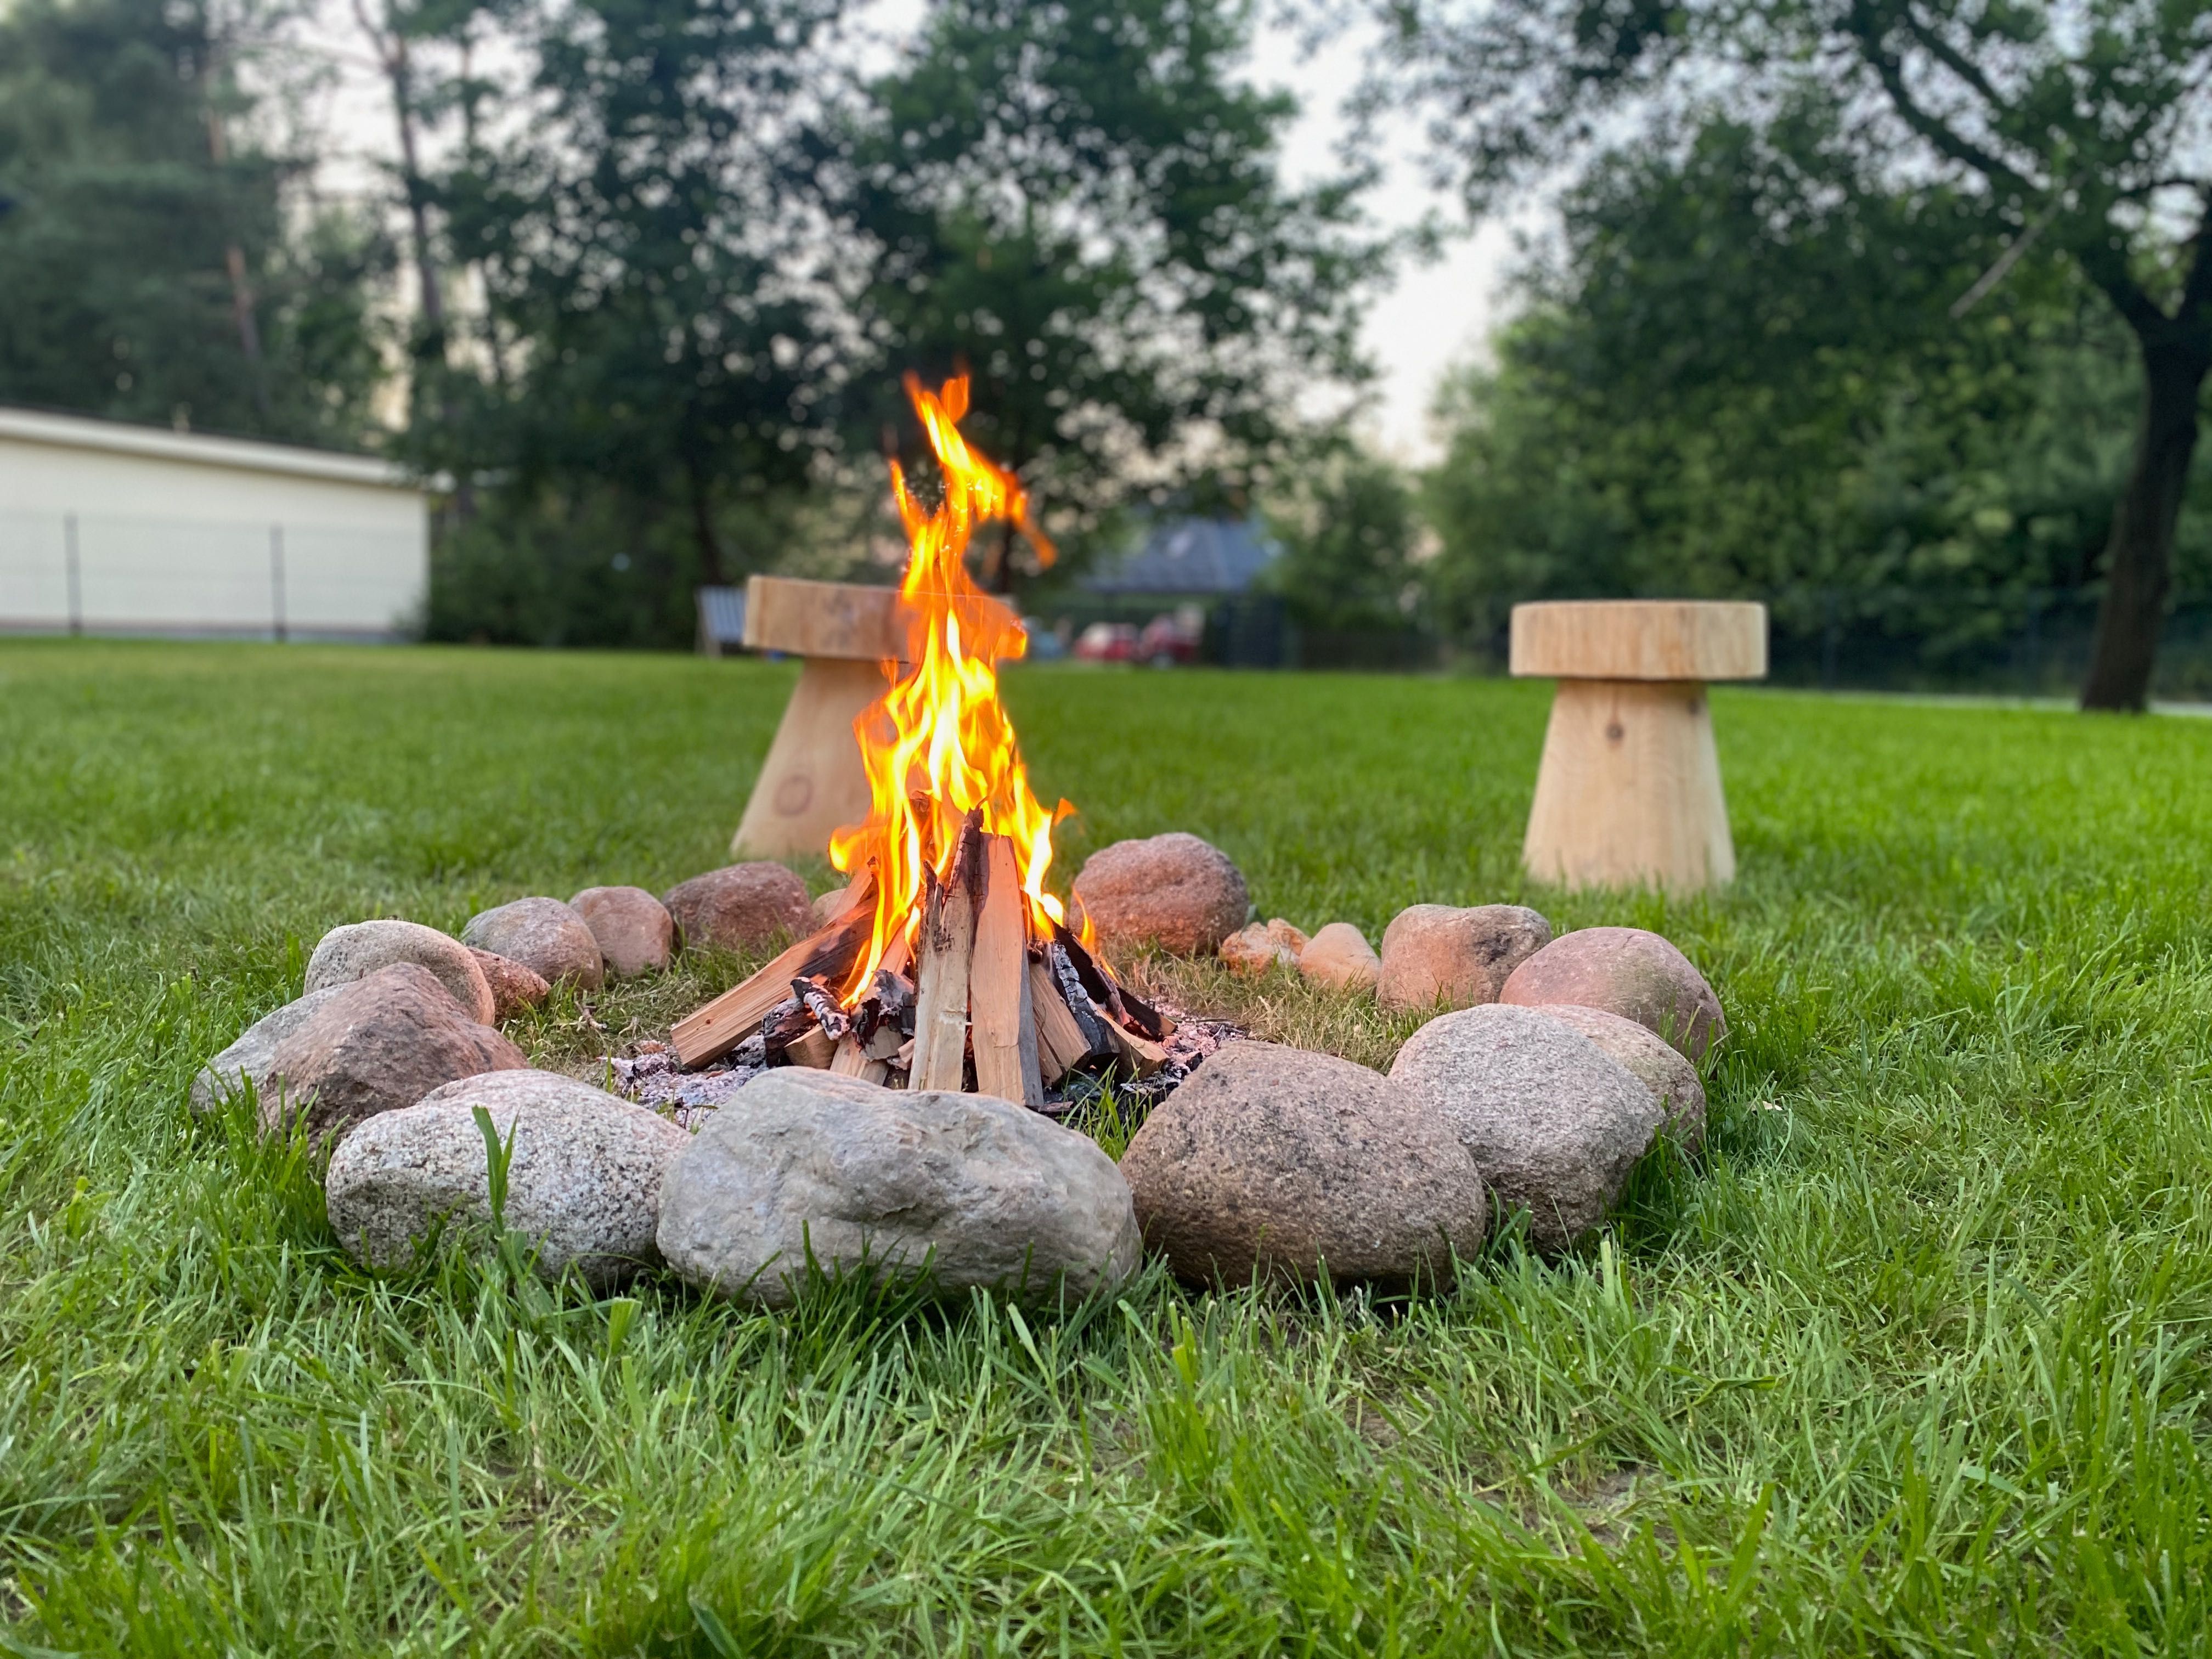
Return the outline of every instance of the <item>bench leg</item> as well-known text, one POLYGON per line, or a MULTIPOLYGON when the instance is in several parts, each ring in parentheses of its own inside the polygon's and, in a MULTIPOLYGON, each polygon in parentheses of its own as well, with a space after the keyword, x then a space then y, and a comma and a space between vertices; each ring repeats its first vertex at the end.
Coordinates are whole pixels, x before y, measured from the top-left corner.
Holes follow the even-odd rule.
POLYGON ((854 720, 884 693, 888 683, 880 663, 824 658, 806 660, 762 769, 731 848, 735 859, 825 855, 833 830, 866 820, 872 807, 871 793, 853 729, 854 720))
POLYGON ((1700 683, 1561 679, 1555 692, 1523 848, 1523 866, 1535 879, 1571 888, 1652 886, 1679 893, 1727 884, 1735 875, 1735 862, 1705 689, 1700 683))

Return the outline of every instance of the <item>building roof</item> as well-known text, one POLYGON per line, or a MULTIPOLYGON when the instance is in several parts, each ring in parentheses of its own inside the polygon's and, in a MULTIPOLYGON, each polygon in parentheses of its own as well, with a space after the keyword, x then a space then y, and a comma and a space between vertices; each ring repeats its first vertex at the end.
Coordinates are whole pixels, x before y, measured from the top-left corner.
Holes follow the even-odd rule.
POLYGON ((336 482, 412 489, 423 487, 402 469, 381 459, 256 440, 225 437, 17 407, 0 406, 0 439, 336 482))
POLYGON ((1134 553, 1109 564, 1083 583, 1087 590, 1098 593, 1219 595, 1243 592, 1273 561, 1279 550, 1255 521, 1192 517, 1160 521, 1134 553))

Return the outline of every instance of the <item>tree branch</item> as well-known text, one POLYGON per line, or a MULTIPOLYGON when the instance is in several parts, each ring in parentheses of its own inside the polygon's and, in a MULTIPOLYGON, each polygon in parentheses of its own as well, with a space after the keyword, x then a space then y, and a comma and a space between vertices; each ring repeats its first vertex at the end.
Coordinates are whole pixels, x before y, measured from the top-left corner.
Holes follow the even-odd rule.
POLYGON ((1861 56, 1876 75, 1898 115, 1912 130, 1947 157, 1979 173, 1991 185, 2002 184, 2027 197, 2039 193, 2035 184, 1999 156, 1972 142, 1917 102, 1905 85, 1902 59, 1885 45, 1886 24, 1869 0, 1856 0, 1848 15, 1845 28, 1859 44, 1861 56))

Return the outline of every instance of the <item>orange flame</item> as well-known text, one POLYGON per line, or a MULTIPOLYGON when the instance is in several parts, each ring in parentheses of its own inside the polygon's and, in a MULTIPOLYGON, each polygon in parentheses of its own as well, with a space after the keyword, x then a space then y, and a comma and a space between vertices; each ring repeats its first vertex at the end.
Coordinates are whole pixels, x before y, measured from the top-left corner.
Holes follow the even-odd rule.
POLYGON ((1011 608, 981 590, 968 574, 963 556, 975 530, 986 520, 1003 519, 1024 534, 1048 565, 1055 551, 1029 517, 1027 498, 1011 474, 974 452, 957 427, 968 408, 969 380, 956 376, 933 395, 909 374, 904 385, 944 473, 945 500, 932 514, 916 503, 896 459, 890 462, 891 483, 912 550, 900 589, 908 623, 906 661, 884 665, 892 685, 854 723, 872 795, 870 818, 833 835, 829 854, 836 870, 855 876, 872 866, 876 878, 872 933, 842 992, 848 1004, 856 1000, 898 940, 911 944, 922 914, 925 866, 945 875, 963 817, 981 807, 984 830, 1012 838, 1036 933, 1063 920, 1061 905, 1045 888, 1054 823, 1074 809, 1064 800, 1050 813, 1032 795, 1012 727, 1000 696, 994 663, 1023 656, 1027 641, 1011 608))

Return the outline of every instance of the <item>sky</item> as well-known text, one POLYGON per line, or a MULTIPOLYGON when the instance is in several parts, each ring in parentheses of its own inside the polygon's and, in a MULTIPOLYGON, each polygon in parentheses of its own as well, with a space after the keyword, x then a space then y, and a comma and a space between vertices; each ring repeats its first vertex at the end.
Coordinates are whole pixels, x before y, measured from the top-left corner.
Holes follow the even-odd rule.
MULTIPOLYGON (((1380 374, 1371 409, 1362 417, 1362 434, 1382 453, 1411 466, 1430 463, 1440 452, 1427 415, 1441 373, 1479 356, 1499 313, 1501 281, 1513 258, 1512 232, 1493 222, 1449 241, 1439 260, 1401 270, 1394 286, 1376 299, 1364 327, 1364 344, 1380 374)), ((331 194, 367 197, 379 188, 378 168, 393 159, 397 145, 380 75, 346 7, 331 5, 307 38, 312 54, 329 72, 313 119, 336 143, 318 183, 331 194)), ((1257 83, 1291 89, 1302 108, 1285 147, 1285 173, 1293 182, 1325 174, 1339 165, 1346 131, 1340 108, 1358 77, 1362 57, 1357 38, 1338 40, 1323 53, 1309 53, 1289 29, 1261 28, 1249 72, 1257 83)), ((1386 173, 1368 206, 1379 224, 1410 227, 1434 212, 1452 216, 1452 202, 1426 186, 1418 157, 1418 132, 1408 122, 1383 132, 1386 173)), ((874 0, 868 9, 870 27, 893 37, 921 15, 920 0, 874 0)))

